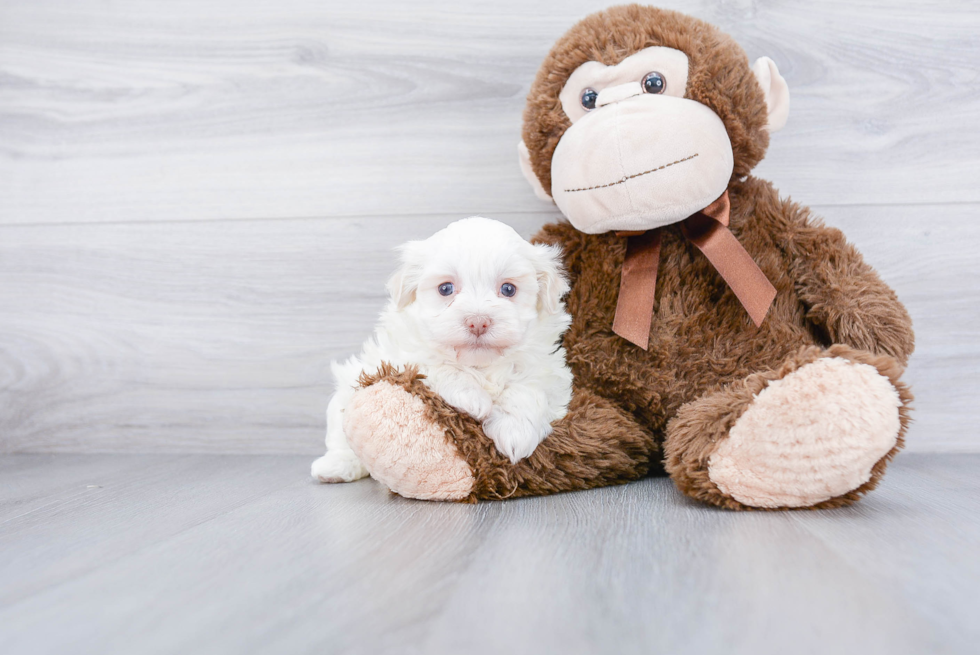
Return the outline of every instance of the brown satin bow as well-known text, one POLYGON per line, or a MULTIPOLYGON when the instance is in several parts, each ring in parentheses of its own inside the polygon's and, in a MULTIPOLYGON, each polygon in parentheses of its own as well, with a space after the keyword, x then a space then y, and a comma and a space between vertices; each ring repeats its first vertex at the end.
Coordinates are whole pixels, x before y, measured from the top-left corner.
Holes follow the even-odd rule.
MULTIPOLYGON (((682 233, 705 255, 736 295, 757 327, 761 325, 776 294, 776 290, 755 262, 729 229, 730 200, 727 191, 707 207, 684 220, 681 224, 682 233)), ((613 326, 613 332, 645 350, 648 346, 654 301, 661 240, 661 228, 648 231, 630 232, 616 232, 617 236, 628 236, 626 253, 621 276, 621 284, 613 326)))

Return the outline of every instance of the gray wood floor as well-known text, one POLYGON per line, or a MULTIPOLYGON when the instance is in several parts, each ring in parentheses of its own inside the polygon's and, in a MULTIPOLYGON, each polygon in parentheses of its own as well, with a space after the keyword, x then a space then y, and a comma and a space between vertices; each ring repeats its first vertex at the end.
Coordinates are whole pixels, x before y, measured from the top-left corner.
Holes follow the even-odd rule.
POLYGON ((980 633, 980 455, 905 454, 897 459, 880 489, 860 504, 836 511, 739 514, 714 510, 686 501, 664 478, 582 493, 469 506, 410 501, 391 495, 371 479, 343 486, 320 486, 307 479, 308 459, 300 456, 140 455, 38 455, 0 457, 0 652, 10 655, 113 653, 752 653, 904 654, 975 653, 980 633))

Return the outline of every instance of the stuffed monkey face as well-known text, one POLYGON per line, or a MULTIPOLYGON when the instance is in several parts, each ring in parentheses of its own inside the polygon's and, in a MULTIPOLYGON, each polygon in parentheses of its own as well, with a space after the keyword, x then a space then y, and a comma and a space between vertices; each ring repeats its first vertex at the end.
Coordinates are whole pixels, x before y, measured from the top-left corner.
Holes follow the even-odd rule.
POLYGON ((615 230, 647 230, 681 220, 710 204, 725 191, 733 170, 733 151, 722 120, 706 106, 683 97, 687 82, 688 57, 678 50, 653 46, 637 53, 610 67, 593 61, 583 64, 572 74, 560 93, 562 109, 572 122, 557 146, 552 161, 552 193, 556 204, 577 229, 591 234, 615 230))
MULTIPOLYGON (((696 34, 704 34, 700 21, 669 12, 635 6, 631 8, 615 8, 585 20, 583 24, 623 11, 642 12, 657 25, 674 21, 678 24, 663 40, 636 33, 643 21, 624 22, 625 34, 608 36, 629 42, 662 40, 682 42, 693 55, 677 47, 649 45, 611 63, 590 60, 579 63, 558 88, 553 82, 546 90, 557 95, 561 116, 535 115, 532 99, 525 115, 525 134, 547 139, 530 139, 554 148, 549 165, 536 172, 529 148, 520 142, 521 167, 540 197, 549 197, 538 175, 550 172, 550 196, 577 230, 594 234, 615 230, 648 230, 682 220, 715 201, 726 189, 738 167, 743 175, 753 163, 745 154, 746 145, 754 147, 760 159, 768 137, 751 133, 775 130, 785 124, 789 100, 786 84, 769 58, 761 58, 750 71, 743 52, 732 42, 712 53, 682 31, 687 20, 696 34), (761 118, 752 114, 758 107, 766 112, 761 118), (737 86, 726 94, 725 84, 737 86), (663 14, 671 21, 656 21, 663 14), (736 147, 742 159, 736 162, 736 147)), ((575 28, 555 48, 578 52, 585 48, 569 49, 575 28)), ((590 39, 605 25, 592 25, 590 39)), ((542 87, 540 75, 534 86, 542 87)))

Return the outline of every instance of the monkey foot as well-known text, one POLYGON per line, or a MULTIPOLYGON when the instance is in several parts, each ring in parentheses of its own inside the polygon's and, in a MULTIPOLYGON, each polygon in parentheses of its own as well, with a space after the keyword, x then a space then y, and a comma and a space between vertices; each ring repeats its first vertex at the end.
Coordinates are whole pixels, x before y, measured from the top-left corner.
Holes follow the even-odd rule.
POLYGON ((475 480, 470 466, 461 458, 442 427, 431 418, 424 400, 406 389, 401 379, 411 379, 414 374, 394 373, 389 370, 380 375, 378 380, 356 392, 345 411, 344 429, 350 446, 370 475, 399 495, 415 499, 455 501, 467 500, 473 491, 475 480))
POLYGON ((888 459, 901 447, 910 393, 897 378, 901 368, 889 357, 879 357, 838 345, 827 351, 807 348, 779 371, 751 377, 729 389, 684 405, 668 429, 668 468, 686 494, 727 507, 783 508, 830 507, 848 504, 873 487, 883 473, 888 459))

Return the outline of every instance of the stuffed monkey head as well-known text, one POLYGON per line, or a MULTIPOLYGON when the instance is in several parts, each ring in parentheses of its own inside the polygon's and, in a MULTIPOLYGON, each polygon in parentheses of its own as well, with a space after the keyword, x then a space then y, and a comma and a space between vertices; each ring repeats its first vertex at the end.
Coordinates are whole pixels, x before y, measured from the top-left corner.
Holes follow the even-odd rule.
POLYGON ((763 57, 750 66, 745 52, 728 36, 707 23, 676 12, 637 5, 616 7, 591 15, 570 29, 551 49, 531 87, 524 115, 523 139, 519 146, 521 169, 541 198, 552 198, 574 227, 591 235, 609 231, 648 230, 680 221, 711 204, 723 194, 732 180, 747 175, 764 156, 770 132, 784 126, 789 108, 789 92, 773 61, 763 57))

